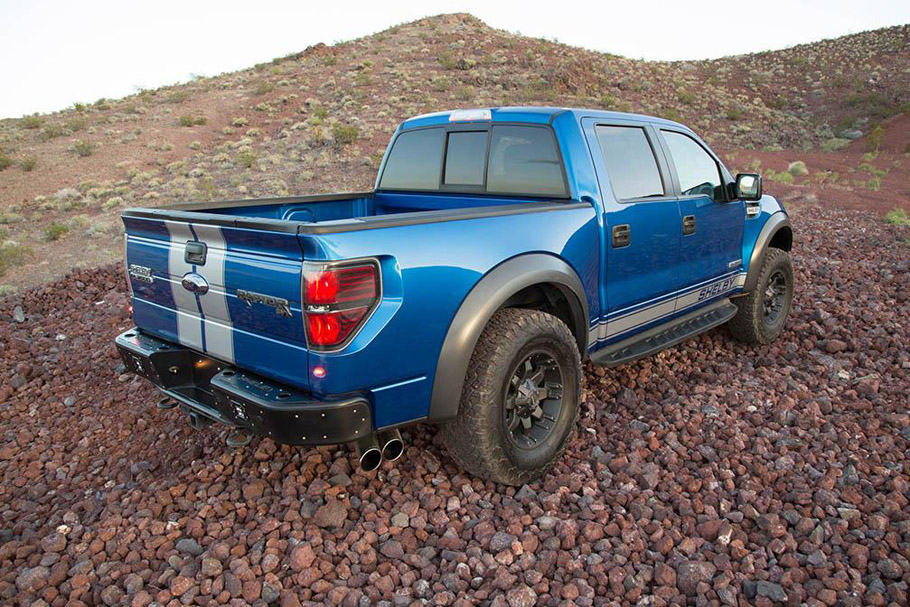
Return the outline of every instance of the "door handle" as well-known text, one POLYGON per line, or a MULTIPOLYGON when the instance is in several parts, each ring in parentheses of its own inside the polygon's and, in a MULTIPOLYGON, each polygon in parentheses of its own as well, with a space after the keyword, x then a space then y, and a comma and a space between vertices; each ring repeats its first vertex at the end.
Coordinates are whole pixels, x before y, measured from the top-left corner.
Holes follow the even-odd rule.
POLYGON ((693 215, 688 215, 683 217, 682 230, 684 235, 690 235, 696 233, 696 217, 693 215))
POLYGON ((206 260, 207 246, 205 243, 196 241, 187 241, 185 248, 185 263, 199 265, 204 265, 206 260))
POLYGON ((620 248, 628 246, 630 243, 631 236, 629 224, 620 224, 622 225, 617 225, 612 228, 612 244, 613 248, 620 248))

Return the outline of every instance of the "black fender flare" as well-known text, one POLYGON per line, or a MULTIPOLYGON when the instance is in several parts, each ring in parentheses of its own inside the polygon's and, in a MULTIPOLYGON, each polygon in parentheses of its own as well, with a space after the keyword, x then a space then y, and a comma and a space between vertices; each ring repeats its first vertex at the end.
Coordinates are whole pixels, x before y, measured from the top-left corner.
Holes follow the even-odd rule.
POLYGON ((489 319, 511 297, 525 288, 539 284, 550 284, 560 289, 569 301, 575 326, 570 327, 577 338, 582 356, 586 353, 589 319, 585 291, 576 272, 563 260, 548 254, 526 254, 505 261, 484 275, 466 296, 451 322, 438 358, 427 421, 439 422, 454 418, 458 412, 464 380, 476 344, 489 319))
POLYGON ((789 251, 792 244, 792 226, 786 213, 780 211, 771 215, 767 220, 759 233, 752 251, 747 275, 744 287, 744 293, 752 292, 756 287, 759 276, 766 252, 775 236, 782 230, 788 230, 790 235, 787 241, 787 246, 785 250, 789 251))

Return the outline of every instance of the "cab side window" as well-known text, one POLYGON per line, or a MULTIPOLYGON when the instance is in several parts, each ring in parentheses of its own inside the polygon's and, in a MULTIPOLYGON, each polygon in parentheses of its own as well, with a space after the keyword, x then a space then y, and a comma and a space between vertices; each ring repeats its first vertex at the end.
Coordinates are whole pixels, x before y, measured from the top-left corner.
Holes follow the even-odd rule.
POLYGON ((720 171, 717 162, 693 139, 686 135, 672 131, 662 130, 662 134, 667 145, 678 175, 682 195, 706 195, 715 200, 721 200, 722 194, 720 171))
POLYGON ((597 125, 595 130, 609 175, 614 194, 619 201, 663 196, 665 192, 656 160, 652 149, 642 127, 611 126, 597 125))

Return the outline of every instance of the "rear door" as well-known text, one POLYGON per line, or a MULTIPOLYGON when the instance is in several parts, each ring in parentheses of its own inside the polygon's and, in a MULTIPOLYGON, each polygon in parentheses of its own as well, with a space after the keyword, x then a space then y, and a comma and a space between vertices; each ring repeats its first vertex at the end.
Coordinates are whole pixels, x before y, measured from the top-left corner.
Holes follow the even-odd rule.
POLYGON ((720 163, 701 142, 684 131, 661 127, 660 136, 668 157, 675 188, 679 194, 680 213, 682 218, 679 268, 681 285, 684 291, 681 295, 680 309, 687 303, 696 303, 731 290, 735 285, 728 278, 737 274, 742 266, 741 256, 745 209, 743 200, 727 200, 724 184, 726 180, 720 163), (709 287, 708 297, 681 299, 690 291, 700 292, 709 287))
POLYGON ((679 288, 678 263, 680 240, 680 217, 678 204, 667 175, 666 163, 654 132, 646 123, 631 121, 600 121, 588 119, 585 128, 597 169, 605 211, 604 228, 605 232, 606 262, 603 266, 602 284, 606 287, 606 317, 601 320, 598 341, 605 342, 620 339, 659 321, 675 311, 675 291, 679 288))
POLYGON ((126 228, 126 264, 133 296, 134 320, 139 328, 164 339, 178 343, 229 364, 235 364, 268 377, 304 388, 308 388, 306 340, 301 312, 301 288, 302 252, 295 233, 256 229, 254 219, 247 227, 136 216, 127 211, 123 217, 126 228))

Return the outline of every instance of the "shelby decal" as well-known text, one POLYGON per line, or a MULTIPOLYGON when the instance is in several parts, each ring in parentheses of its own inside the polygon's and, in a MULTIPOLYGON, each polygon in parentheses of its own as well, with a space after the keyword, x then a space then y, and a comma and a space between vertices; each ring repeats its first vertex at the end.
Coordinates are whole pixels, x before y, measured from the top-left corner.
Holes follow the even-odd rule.
POLYGON ((239 289, 237 291, 237 297, 249 306, 256 303, 275 308, 276 313, 280 316, 292 317, 289 301, 286 299, 239 289))
POLYGON ((130 264, 128 268, 128 273, 131 278, 141 282, 150 283, 154 282, 154 278, 152 268, 135 264, 130 264))
POLYGON ((736 277, 730 277, 724 280, 714 283, 701 289, 698 294, 698 301, 700 301, 720 294, 732 289, 734 286, 736 277))

